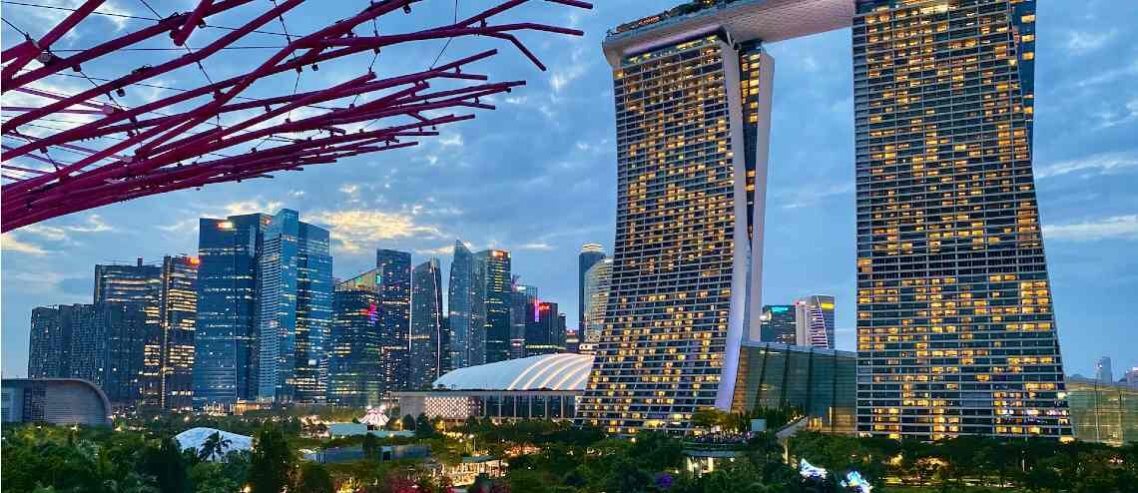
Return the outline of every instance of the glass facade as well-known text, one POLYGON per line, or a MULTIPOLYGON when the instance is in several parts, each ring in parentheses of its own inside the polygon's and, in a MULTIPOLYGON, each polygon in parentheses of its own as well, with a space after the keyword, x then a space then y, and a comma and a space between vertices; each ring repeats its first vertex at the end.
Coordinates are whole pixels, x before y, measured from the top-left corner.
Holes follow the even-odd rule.
POLYGON ((479 267, 479 263, 469 249, 460 241, 456 241, 450 273, 448 289, 448 314, 450 330, 450 361, 452 370, 485 363, 486 348, 485 331, 486 308, 484 287, 485 271, 479 267))
POLYGON ((796 344, 796 310, 794 305, 764 305, 760 321, 760 342, 773 342, 791 345, 796 344))
POLYGON ((511 302, 511 359, 515 359, 525 357, 525 343, 527 319, 532 317, 532 305, 538 300, 538 291, 536 287, 518 283, 515 277, 511 302))
POLYGON ((966 434, 1071 438, 1071 429, 1032 171, 1033 70, 1035 54, 1035 1, 1028 0, 858 0, 853 25, 857 197, 859 402, 858 429, 864 435, 934 439, 966 434))
POLYGON ((379 321, 381 353, 381 384, 384 392, 408 389, 410 368, 409 353, 409 339, 410 335, 412 282, 411 271, 411 253, 392 250, 380 249, 377 253, 376 268, 378 275, 377 280, 380 299, 379 321))
POLYGON ((162 271, 160 266, 144 264, 140 257, 135 264, 120 264, 96 265, 93 302, 98 303, 112 302, 138 304, 145 313, 149 324, 143 348, 143 365, 140 378, 141 405, 149 406, 159 406, 162 401, 163 336, 160 326, 161 319, 162 271))
POLYGON ((434 380, 440 377, 444 371, 443 358, 445 352, 443 331, 443 311, 441 270, 439 260, 433 258, 413 268, 412 274, 412 299, 410 353, 411 372, 409 378, 409 389, 429 388, 434 380))
POLYGON ((585 274, 584 287, 585 296, 584 311, 584 318, 579 333, 580 339, 591 352, 600 337, 612 279, 612 259, 605 258, 595 263, 585 274))
POLYGON ((484 274, 485 318, 485 333, 486 359, 487 363, 510 359, 511 303, 512 284, 510 251, 493 249, 477 252, 476 257, 484 274))
POLYGON ((333 310, 334 315, 329 346, 329 378, 327 401, 333 404, 359 407, 378 404, 381 396, 380 366, 380 336, 378 327, 380 298, 373 286, 361 285, 348 281, 337 285, 334 295, 333 310))
POLYGON ((168 256, 163 259, 160 305, 161 371, 160 406, 164 409, 192 409, 192 374, 194 362, 194 344, 197 296, 197 277, 199 261, 196 257, 182 256, 168 256))
POLYGON ((834 317, 835 309, 835 301, 833 296, 821 295, 814 295, 799 300, 795 302, 796 318, 796 344, 821 348, 835 348, 835 321, 834 317))
POLYGON ((1077 440, 1102 443, 1117 446, 1138 442, 1138 388, 1120 384, 1104 384, 1095 380, 1072 377, 1068 377, 1066 382, 1068 391, 1067 398, 1074 428, 1074 435, 1077 440))
POLYGON ((857 399, 855 372, 857 363, 857 353, 774 343, 748 343, 743 346, 734 407, 734 411, 747 411, 755 409, 799 409, 808 416, 807 429, 832 433, 851 434, 855 432, 855 419, 857 399))
POLYGON ((556 303, 540 301, 535 298, 532 304, 526 305, 525 356, 562 353, 566 352, 566 330, 564 316, 558 312, 558 307, 556 303))
POLYGON ((601 244, 589 243, 582 246, 578 256, 579 277, 578 278, 578 310, 579 318, 578 327, 579 333, 586 333, 586 327, 588 323, 587 315, 590 299, 588 288, 588 271, 599 262, 605 259, 606 255, 601 244))

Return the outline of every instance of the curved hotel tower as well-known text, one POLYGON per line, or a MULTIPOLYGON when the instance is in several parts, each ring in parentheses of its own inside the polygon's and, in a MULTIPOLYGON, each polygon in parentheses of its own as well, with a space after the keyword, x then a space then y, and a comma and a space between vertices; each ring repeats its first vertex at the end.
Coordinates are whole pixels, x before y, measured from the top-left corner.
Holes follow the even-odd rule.
POLYGON ((964 434, 1070 437, 1070 427, 1031 170, 1035 1, 1031 0, 695 0, 670 11, 619 26, 609 33, 602 48, 613 69, 618 153, 618 205, 612 284, 593 371, 578 410, 578 421, 621 434, 653 429, 684 433, 695 410, 712 406, 727 410, 751 409, 748 388, 761 380, 761 369, 748 368, 740 349, 760 337, 762 246, 773 63, 763 44, 852 26, 855 112, 858 234, 858 311, 857 430, 864 435, 933 439, 964 434))

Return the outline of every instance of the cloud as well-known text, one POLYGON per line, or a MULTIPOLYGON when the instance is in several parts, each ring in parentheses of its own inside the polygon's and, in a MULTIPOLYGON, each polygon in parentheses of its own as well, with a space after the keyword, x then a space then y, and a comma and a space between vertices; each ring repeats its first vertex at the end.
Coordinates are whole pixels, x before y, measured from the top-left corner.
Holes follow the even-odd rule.
POLYGON ((1080 172, 1086 175, 1107 175, 1116 173, 1124 169, 1138 166, 1138 152, 1110 152, 1096 154, 1085 157, 1058 162, 1043 166, 1036 170, 1035 176, 1038 180, 1080 172))
POLYGON ((1044 226, 1043 230, 1045 238, 1049 240, 1084 242, 1116 239, 1123 240, 1129 240, 1138 239, 1138 215, 1121 215, 1073 224, 1044 226))
POLYGON ((822 185, 775 192, 780 198, 775 201, 780 202, 783 209, 795 209, 809 207, 820 204, 824 200, 830 197, 849 194, 854 190, 854 182, 846 182, 848 183, 834 184, 826 186, 822 185))
POLYGON ((272 214, 276 212, 284 206, 284 202, 274 201, 263 201, 259 198, 255 199, 231 202, 226 204, 220 208, 225 212, 217 215, 237 215, 257 213, 262 212, 272 214))
POLYGON ((1067 41, 1065 45, 1067 51, 1073 54, 1084 54, 1098 49, 1102 47, 1116 35, 1118 31, 1112 30, 1105 32, 1092 32, 1072 31, 1067 34, 1067 41))
POLYGON ((358 252, 375 247, 378 242, 401 238, 419 238, 426 239, 444 237, 442 231, 436 226, 420 224, 416 222, 412 213, 396 213, 357 209, 330 211, 317 211, 305 214, 304 221, 328 227, 332 237, 344 252, 358 252))
POLYGON ((541 251, 550 251, 554 250, 554 247, 547 243, 543 241, 533 242, 523 244, 516 247, 518 250, 541 251))
POLYGON ((1094 116, 1099 119, 1099 129, 1104 129, 1132 122, 1138 119, 1138 99, 1133 99, 1126 103, 1122 108, 1117 109, 1111 109, 1096 113, 1094 116))
POLYGON ((104 222, 98 214, 89 214, 83 222, 76 224, 70 224, 58 226, 49 225, 42 223, 29 225, 20 229, 19 232, 37 236, 47 241, 67 243, 72 242, 72 233, 86 234, 90 234, 114 231, 116 229, 104 222))
POLYGON ((43 256, 47 254, 47 250, 36 244, 22 241, 13 233, 5 233, 0 238, 0 247, 4 251, 19 253, 35 256, 43 256))
POLYGON ((460 147, 464 145, 464 141, 462 135, 457 133, 441 136, 436 140, 437 143, 445 147, 460 147))

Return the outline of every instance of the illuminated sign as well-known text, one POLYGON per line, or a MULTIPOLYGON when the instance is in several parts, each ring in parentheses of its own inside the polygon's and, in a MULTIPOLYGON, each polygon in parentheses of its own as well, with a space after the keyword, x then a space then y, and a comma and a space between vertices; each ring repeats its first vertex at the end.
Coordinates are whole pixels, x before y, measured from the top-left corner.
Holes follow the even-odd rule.
POLYGON ((771 308, 770 312, 775 313, 779 313, 779 314, 788 312, 789 311, 789 307, 785 306, 776 306, 771 308))
POLYGON ((813 466, 804 459, 800 459, 799 470, 801 477, 809 479, 825 479, 828 475, 828 471, 823 468, 813 466))
POLYGON ((378 319, 378 307, 375 303, 371 303, 367 310, 367 314, 369 323, 373 324, 377 323, 378 319))

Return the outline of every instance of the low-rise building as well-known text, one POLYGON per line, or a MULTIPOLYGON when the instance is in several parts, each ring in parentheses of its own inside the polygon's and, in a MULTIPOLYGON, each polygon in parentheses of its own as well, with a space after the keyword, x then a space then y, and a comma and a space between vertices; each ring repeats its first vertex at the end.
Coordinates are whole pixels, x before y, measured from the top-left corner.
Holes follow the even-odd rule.
POLYGON ((45 423, 62 425, 110 426, 111 404, 102 390, 88 380, 65 378, 38 378, 36 379, 3 379, 0 388, 3 423, 45 423))

